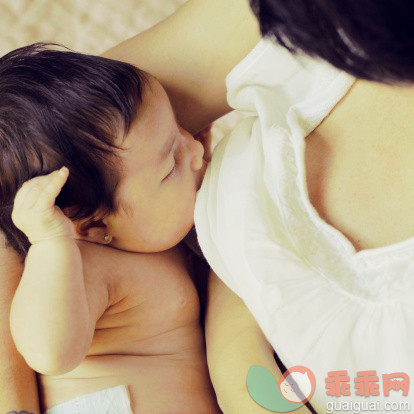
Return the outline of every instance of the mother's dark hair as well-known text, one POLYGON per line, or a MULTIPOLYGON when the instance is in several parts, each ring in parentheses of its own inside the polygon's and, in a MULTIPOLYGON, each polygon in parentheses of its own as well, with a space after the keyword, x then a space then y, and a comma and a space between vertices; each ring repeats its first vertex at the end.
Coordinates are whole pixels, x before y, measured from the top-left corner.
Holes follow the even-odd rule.
POLYGON ((55 50, 58 45, 38 43, 10 52, 0 59, 0 228, 5 233, 8 243, 24 257, 30 245, 26 236, 15 227, 11 219, 14 198, 19 187, 26 181, 36 176, 47 174, 63 166, 69 167, 70 173, 69 179, 55 202, 61 208, 71 207, 72 219, 80 219, 89 217, 98 211, 105 213, 114 211, 116 207, 114 199, 115 191, 120 178, 119 160, 116 154, 117 147, 116 138, 126 134, 136 116, 138 107, 141 101, 143 83, 146 79, 144 73, 131 65, 101 57, 82 54, 67 50, 55 50))
POLYGON ((252 8, 259 20, 262 35, 272 37, 291 51, 301 50, 309 55, 322 58, 337 67, 359 78, 389 83, 414 82, 414 2, 410 0, 249 0, 252 8))

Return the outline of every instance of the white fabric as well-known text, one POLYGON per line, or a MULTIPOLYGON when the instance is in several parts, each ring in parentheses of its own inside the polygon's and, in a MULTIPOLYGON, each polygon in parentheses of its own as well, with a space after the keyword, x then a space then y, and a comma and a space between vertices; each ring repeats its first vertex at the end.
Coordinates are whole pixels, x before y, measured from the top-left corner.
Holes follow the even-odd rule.
POLYGON ((389 397, 383 397, 382 374, 404 372, 414 378, 414 238, 389 246, 357 252, 345 236, 322 220, 308 199, 304 163, 304 139, 323 119, 353 84, 354 78, 324 63, 302 56, 294 56, 268 40, 262 40, 243 61, 236 66, 227 77, 228 101, 233 108, 253 112, 253 116, 243 121, 218 145, 197 198, 195 220, 200 245, 206 258, 220 278, 243 299, 287 368, 297 365, 308 366, 316 376, 316 391, 310 402, 318 412, 325 413, 327 401, 410 401, 414 411, 414 390, 405 397, 392 390, 389 397), (326 396, 325 383, 328 371, 349 370, 351 396, 339 398, 326 396), (377 370, 380 396, 367 398, 355 395, 354 381, 357 371, 377 370))
POLYGON ((49 409, 43 414, 133 414, 131 407, 128 387, 124 385, 122 385, 79 396, 49 409))

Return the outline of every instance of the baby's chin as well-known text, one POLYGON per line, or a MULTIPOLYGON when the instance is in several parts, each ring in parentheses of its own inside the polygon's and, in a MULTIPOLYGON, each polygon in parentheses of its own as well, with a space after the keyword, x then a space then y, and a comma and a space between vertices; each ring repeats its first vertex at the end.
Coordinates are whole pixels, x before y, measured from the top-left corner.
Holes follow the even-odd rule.
POLYGON ((168 250, 178 245, 183 240, 193 227, 194 225, 195 195, 194 199, 188 203, 185 209, 178 215, 175 218, 171 217, 171 221, 168 223, 169 218, 165 217, 165 225, 162 225, 152 231, 148 231, 146 236, 136 237, 129 231, 127 235, 120 232, 116 232, 117 236, 113 236, 111 247, 117 248, 125 251, 141 253, 156 253, 168 250))
POLYGON ((186 225, 181 227, 173 234, 171 236, 168 240, 164 238, 158 242, 154 242, 151 246, 148 245, 146 250, 141 250, 141 252, 145 252, 152 253, 160 252, 168 250, 176 246, 182 242, 182 241, 192 229, 194 225, 194 218, 192 217, 186 224, 186 225))

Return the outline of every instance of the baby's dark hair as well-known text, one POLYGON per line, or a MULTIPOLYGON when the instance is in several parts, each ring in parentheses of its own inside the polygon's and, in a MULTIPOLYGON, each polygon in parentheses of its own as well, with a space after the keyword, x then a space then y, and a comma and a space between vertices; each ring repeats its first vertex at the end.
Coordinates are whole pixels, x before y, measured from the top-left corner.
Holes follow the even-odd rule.
POLYGON ((410 0, 250 0, 250 4, 259 21, 262 35, 273 38, 293 52, 301 50, 312 56, 322 58, 337 67, 359 78, 388 83, 410 83, 414 81, 414 2, 410 0))
POLYGON ((105 214, 116 211, 115 191, 121 176, 119 164, 117 139, 127 134, 142 100, 143 87, 147 79, 144 72, 129 64, 101 57, 77 53, 55 44, 37 43, 12 51, 0 59, 0 228, 5 234, 7 241, 21 256, 25 256, 30 245, 26 236, 14 226, 11 217, 15 195, 22 184, 33 177, 47 174, 64 166, 69 168, 70 174, 67 182, 55 202, 61 209, 71 207, 71 219, 81 219, 89 217, 98 212, 105 214))

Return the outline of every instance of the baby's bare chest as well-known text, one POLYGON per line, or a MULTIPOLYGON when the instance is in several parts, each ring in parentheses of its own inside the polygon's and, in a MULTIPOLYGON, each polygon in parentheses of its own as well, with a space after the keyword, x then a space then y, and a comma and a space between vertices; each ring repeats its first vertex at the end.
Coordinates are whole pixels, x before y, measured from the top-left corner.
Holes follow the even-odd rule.
POLYGON ((184 348, 198 342, 202 334, 199 320, 200 308, 198 293, 182 260, 173 256, 164 258, 166 264, 162 266, 153 266, 145 262, 145 271, 138 267, 143 264, 138 260, 136 267, 128 265, 129 271, 120 272, 114 276, 115 290, 120 293, 115 303, 107 309, 97 323, 94 337, 89 354, 111 353, 137 355, 153 355, 178 353, 184 348))

